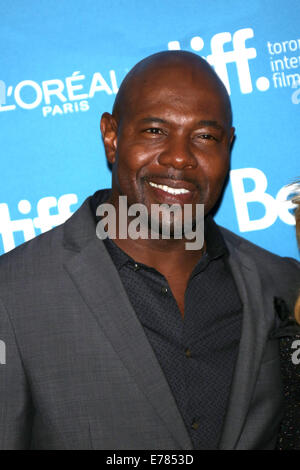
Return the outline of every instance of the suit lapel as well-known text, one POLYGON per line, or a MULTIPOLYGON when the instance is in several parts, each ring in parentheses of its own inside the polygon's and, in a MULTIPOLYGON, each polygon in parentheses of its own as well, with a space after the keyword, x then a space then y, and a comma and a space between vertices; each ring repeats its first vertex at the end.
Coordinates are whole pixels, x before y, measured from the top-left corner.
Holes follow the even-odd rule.
POLYGON ((259 370, 263 352, 267 338, 268 332, 265 313, 272 306, 267 303, 267 295, 262 296, 262 288, 259 275, 255 266, 251 259, 246 255, 237 251, 235 247, 231 246, 229 260, 232 272, 240 295, 244 306, 243 313, 243 324, 238 356, 234 373, 228 407, 223 428, 219 449, 233 449, 237 446, 247 415, 250 405, 259 370))
POLYGON ((66 223, 65 236, 65 241, 69 248, 77 251, 65 262, 65 267, 80 293, 125 366, 151 404, 172 436, 182 449, 192 449, 191 441, 161 368, 131 305, 117 271, 102 241, 96 238, 95 229, 95 224, 91 221, 82 207, 79 211, 86 217, 85 223, 77 216, 76 220, 70 220, 66 223), (92 231, 86 226, 92 224, 92 231))

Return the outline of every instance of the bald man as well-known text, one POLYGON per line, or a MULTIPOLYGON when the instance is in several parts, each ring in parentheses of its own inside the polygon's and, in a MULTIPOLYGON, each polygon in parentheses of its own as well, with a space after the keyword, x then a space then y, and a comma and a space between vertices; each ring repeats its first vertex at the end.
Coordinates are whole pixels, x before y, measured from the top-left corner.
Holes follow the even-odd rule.
POLYGON ((0 259, 0 338, 7 349, 5 361, 0 367, 0 448, 5 449, 139 449, 162 450, 239 449, 275 449, 283 409, 283 396, 279 362, 278 340, 271 339, 271 334, 281 321, 273 305, 275 296, 292 307, 296 298, 300 264, 293 260, 276 256, 217 226, 211 212, 221 196, 230 165, 230 151, 234 136, 230 102, 225 87, 209 65, 195 54, 179 51, 157 53, 138 63, 125 78, 116 98, 112 113, 104 113, 101 120, 101 130, 107 159, 112 168, 112 186, 87 199, 80 208, 65 224, 19 247, 0 259))

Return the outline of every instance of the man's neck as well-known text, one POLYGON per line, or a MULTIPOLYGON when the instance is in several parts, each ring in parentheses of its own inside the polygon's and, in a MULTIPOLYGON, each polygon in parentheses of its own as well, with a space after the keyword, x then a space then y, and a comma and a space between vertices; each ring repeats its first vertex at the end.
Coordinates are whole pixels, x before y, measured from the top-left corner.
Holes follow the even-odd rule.
POLYGON ((114 238, 114 243, 138 263, 141 263, 154 268, 163 274, 167 277, 174 275, 175 273, 190 277, 189 276, 205 251, 205 246, 200 250, 186 250, 185 246, 186 242, 186 239, 176 240, 172 239, 166 240, 157 240, 145 239, 131 240, 130 238, 124 239, 114 238))
MULTIPOLYGON (((185 248, 189 240, 184 238, 178 239, 171 238, 167 239, 152 239, 149 232, 149 237, 145 239, 141 238, 137 239, 119 237, 119 200, 115 200, 110 192, 100 204, 106 203, 111 204, 115 207, 116 213, 116 227, 115 236, 112 238, 115 244, 120 248, 138 263, 141 263, 154 268, 163 274, 167 277, 189 277, 201 257, 205 251, 206 247, 205 242, 202 248, 193 250, 185 248)), ((128 225, 131 220, 127 220, 128 225)))

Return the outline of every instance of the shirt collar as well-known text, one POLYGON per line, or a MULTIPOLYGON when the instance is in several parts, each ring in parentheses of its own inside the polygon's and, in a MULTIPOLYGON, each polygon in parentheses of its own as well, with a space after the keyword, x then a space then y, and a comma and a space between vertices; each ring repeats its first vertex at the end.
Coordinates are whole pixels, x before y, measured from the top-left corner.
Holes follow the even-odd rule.
POLYGON ((103 240, 106 247, 112 259, 112 260, 118 271, 127 263, 133 265, 131 266, 137 265, 137 264, 134 259, 133 259, 125 252, 114 243, 110 238, 105 238, 107 239, 103 240))
POLYGON ((215 259, 221 256, 225 255, 229 253, 228 249, 225 243, 224 239, 218 226, 211 215, 207 215, 205 218, 204 227, 204 232, 205 236, 204 236, 206 244, 206 252, 208 255, 210 260, 215 259))

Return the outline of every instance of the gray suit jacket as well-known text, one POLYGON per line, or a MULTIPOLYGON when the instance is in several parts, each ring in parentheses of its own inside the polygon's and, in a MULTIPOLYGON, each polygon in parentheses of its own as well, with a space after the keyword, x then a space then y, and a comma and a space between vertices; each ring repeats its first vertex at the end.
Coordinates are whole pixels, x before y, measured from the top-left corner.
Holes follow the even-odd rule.
MULTIPOLYGON (((95 224, 87 200, 65 224, 21 246, 0 258, 0 337, 2 348, 2 363, 0 367, 0 449, 164 449, 187 450, 192 449, 191 441, 161 368, 129 301, 117 272, 102 242, 95 236, 95 224), (3 358, 3 344, 6 348, 5 362, 3 358)), ((230 252, 230 265, 244 305, 242 337, 220 444, 220 449, 265 449, 274 448, 282 411, 283 400, 279 362, 278 341, 267 338, 275 325, 273 296, 283 297, 291 307, 296 297, 296 285, 299 278, 299 264, 295 260, 281 258, 255 246, 224 229, 223 233, 230 252)))

